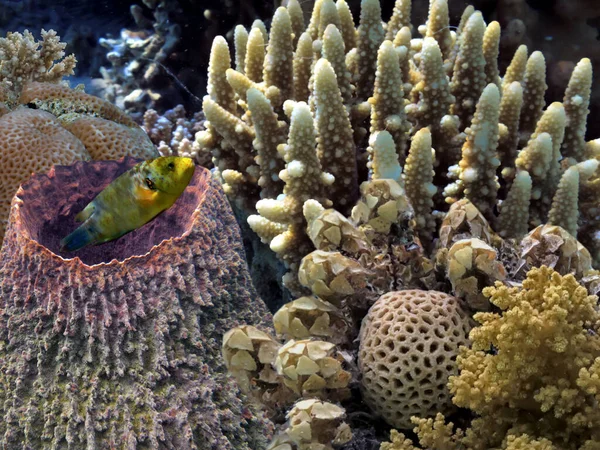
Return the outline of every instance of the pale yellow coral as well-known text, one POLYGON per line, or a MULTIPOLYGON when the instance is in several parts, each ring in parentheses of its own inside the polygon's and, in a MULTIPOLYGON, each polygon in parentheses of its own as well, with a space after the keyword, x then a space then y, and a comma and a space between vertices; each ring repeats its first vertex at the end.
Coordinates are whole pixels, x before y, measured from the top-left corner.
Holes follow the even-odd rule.
POLYGON ((336 5, 340 19, 340 31, 343 37, 346 49, 351 49, 356 47, 357 32, 354 26, 353 18, 348 5, 345 0, 337 0, 336 5))
POLYGON ((532 186, 532 179, 527 171, 520 171, 516 176, 512 184, 507 197, 502 204, 498 224, 499 234, 505 238, 520 238, 527 234, 529 218, 529 210, 532 186))
MULTIPOLYGON (((251 227, 262 239, 270 242, 271 249, 280 255, 290 267, 294 273, 301 258, 311 250, 311 244, 304 231, 305 223, 303 212, 304 202, 313 199, 328 207, 329 203, 324 197, 324 189, 333 182, 333 177, 321 171, 321 166, 316 151, 316 137, 313 118, 307 105, 303 101, 294 104, 287 144, 280 146, 278 151, 283 155, 287 167, 278 174, 285 184, 283 192, 286 196, 281 199, 262 199, 256 205, 257 210, 260 215, 252 215, 248 218, 248 222, 251 227), (277 227, 274 223, 279 223, 285 227, 285 231, 273 238, 272 233, 277 227)), ((289 279, 292 283, 295 275, 289 279)))
POLYGON ((595 410, 588 406, 593 399, 580 385, 585 385, 585 370, 589 368, 594 371, 594 357, 600 350, 600 340, 595 332, 590 332, 588 326, 597 327, 599 317, 596 308, 597 297, 588 295, 585 288, 581 287, 572 275, 562 276, 547 267, 531 269, 521 287, 509 288, 500 283, 483 291, 503 313, 478 313, 474 318, 482 324, 471 331, 472 350, 464 349, 457 361, 461 371, 460 375, 450 379, 449 385, 457 405, 470 408, 480 416, 478 427, 472 430, 480 441, 481 448, 492 448, 500 445, 502 440, 512 429, 530 424, 528 430, 555 443, 568 443, 567 448, 577 448, 594 435, 600 419, 595 410), (491 344, 495 349, 493 353, 489 352, 491 344), (494 427, 493 433, 488 429, 494 427))
POLYGON ((572 158, 576 161, 581 161, 584 159, 586 126, 586 119, 589 112, 588 108, 590 100, 592 80, 592 65, 590 59, 584 57, 574 69, 565 92, 563 103, 567 120, 567 125, 565 131, 565 136, 561 148, 562 156, 572 158))
POLYGON ((338 28, 334 25, 330 25, 326 29, 323 36, 323 41, 322 56, 330 62, 335 73, 339 88, 344 102, 349 102, 351 98, 352 92, 350 81, 351 75, 346 66, 345 61, 345 45, 341 34, 338 28))
POLYGON ((332 25, 339 29, 341 25, 340 24, 340 19, 338 11, 336 6, 333 0, 322 0, 321 4, 318 31, 318 38, 323 41, 326 28, 330 25, 332 25))
POLYGON ((485 62, 483 51, 483 38, 485 31, 485 23, 480 12, 475 12, 469 18, 461 35, 459 46, 460 49, 456 58, 451 83, 451 93, 457 98, 452 108, 452 114, 458 115, 463 128, 467 126, 473 116, 477 102, 486 85, 485 62))
POLYGON ((523 102, 523 90, 521 84, 515 81, 504 86, 500 106, 499 121, 506 127, 506 131, 500 134, 497 152, 504 171, 513 169, 517 155, 519 136, 519 120, 523 102))
POLYGON ((398 156, 392 135, 387 131, 378 131, 372 133, 369 140, 369 145, 368 149, 370 161, 367 165, 370 170, 371 180, 383 179, 391 179, 400 184, 402 181, 401 179, 402 169, 398 161, 398 156))
POLYGON ((253 146, 257 153, 256 160, 260 168, 260 177, 257 182, 261 189, 261 198, 275 198, 282 191, 283 183, 279 178, 279 173, 284 167, 284 161, 277 151, 277 147, 285 142, 285 136, 286 128, 285 123, 278 121, 271 105, 267 99, 261 92, 256 89, 250 88, 247 93, 247 99, 248 107, 252 115, 252 119, 256 135, 253 146))
POLYGON ((528 59, 528 50, 526 45, 520 45, 517 49, 502 79, 502 89, 504 90, 507 86, 516 81, 522 82, 524 77, 527 63, 528 59))
POLYGON ((418 96, 418 102, 407 107, 408 116, 414 120, 416 130, 430 125, 435 140, 441 145, 445 144, 440 139, 441 120, 449 111, 451 106, 455 100, 450 91, 449 83, 443 65, 442 54, 437 42, 432 38, 425 38, 421 52, 420 71, 422 79, 413 89, 411 96, 418 96))
POLYGON ((249 79, 255 82, 261 82, 263 78, 263 66, 265 55, 265 41, 261 30, 257 28, 252 28, 249 34, 247 44, 245 59, 245 73, 249 79))
POLYGON ((413 137, 408 157, 406 161, 404 180, 406 193, 415 212, 416 229, 420 236, 423 237, 425 242, 431 241, 435 228, 435 220, 432 214, 434 205, 433 197, 436 192, 436 188, 433 182, 434 171, 433 170, 434 153, 431 147, 431 134, 428 128, 422 128, 413 137))
POLYGON ((289 15, 292 29, 294 35, 293 44, 294 48, 295 48, 299 39, 305 28, 304 15, 302 8, 298 0, 289 0, 286 7, 289 15))
POLYGON ((385 131, 391 134, 395 147, 395 152, 400 160, 404 162, 407 144, 407 132, 409 127, 404 110, 403 86, 398 55, 393 46, 392 42, 386 40, 379 47, 373 94, 369 99, 371 106, 371 138, 376 132, 385 131))
POLYGON ((304 32, 300 37, 294 54, 293 69, 293 78, 295 99, 298 101, 308 101, 310 93, 309 86, 309 80, 311 76, 312 56, 312 40, 308 32, 304 32))
POLYGON ((448 0, 434 0, 430 2, 429 14, 427 24, 426 37, 432 37, 438 42, 441 52, 444 58, 448 58, 454 42, 450 28, 448 6, 448 0))
POLYGON ((342 211, 347 211, 357 197, 357 180, 356 151, 348 114, 345 109, 335 73, 329 61, 322 58, 316 64, 314 70, 315 77, 314 88, 316 115, 315 121, 318 132, 318 143, 317 150, 320 162, 334 176, 335 180, 328 193, 328 197, 333 201, 336 208, 342 211))
POLYGON ((396 0, 394 6, 391 18, 390 19, 387 24, 387 29, 385 39, 389 40, 393 40, 397 33, 404 27, 412 27, 411 22, 411 18, 412 0, 396 0))
POLYGON ((236 70, 244 74, 245 67, 246 51, 248 39, 248 32, 243 25, 236 25, 234 32, 235 63, 236 70))
POLYGON ((579 212, 578 204, 579 186, 579 170, 575 167, 570 167, 562 176, 560 182, 553 200, 548 219, 548 224, 560 226, 576 238, 577 232, 579 212))
POLYGON ((496 202, 498 185, 496 170, 500 163, 496 156, 496 150, 498 142, 498 124, 500 99, 498 89, 495 84, 489 84, 483 92, 478 102, 475 115, 467 132, 467 139, 462 150, 462 158, 459 164, 460 169, 458 182, 446 188, 446 192, 450 202, 456 197, 457 191, 462 193, 485 215, 490 216, 496 202))
POLYGON ((36 41, 32 33, 26 30, 22 34, 17 32, 13 33, 9 32, 4 38, 0 38, 0 89, 3 95, 2 101, 13 103, 17 100, 24 84, 33 81, 53 83, 58 83, 62 78, 73 74, 77 61, 74 55, 65 56, 64 50, 67 44, 60 42, 60 38, 54 30, 41 30, 42 41, 36 41))
POLYGON ((357 96, 361 99, 366 99, 370 97, 373 89, 377 62, 377 51, 382 42, 384 41, 385 35, 381 19, 381 8, 378 0, 361 0, 361 7, 360 24, 358 28, 357 51, 357 69, 356 78, 357 96))
POLYGON ((483 38, 483 52, 486 63, 484 68, 486 77, 486 84, 493 83, 497 85, 500 90, 501 84, 498 67, 498 60, 500 37, 500 25, 497 21, 493 21, 486 28, 483 38))
POLYGON ((545 103, 544 95, 547 88, 546 80, 546 63, 543 54, 538 51, 534 51, 527 61, 526 68, 523 80, 523 107, 521 111, 520 124, 520 128, 522 132, 533 132, 536 126, 537 121, 540 119, 545 103))
POLYGON ((235 112, 237 107, 234 96, 235 94, 232 88, 227 81, 226 74, 227 69, 231 68, 231 61, 229 47, 225 39, 221 36, 217 36, 213 41, 209 62, 208 73, 208 81, 207 92, 211 99, 222 108, 231 113, 235 112))
POLYGON ((293 98, 293 46, 292 27, 289 14, 285 7, 279 7, 274 14, 270 31, 263 71, 263 76, 266 86, 276 86, 280 91, 283 99, 293 98))

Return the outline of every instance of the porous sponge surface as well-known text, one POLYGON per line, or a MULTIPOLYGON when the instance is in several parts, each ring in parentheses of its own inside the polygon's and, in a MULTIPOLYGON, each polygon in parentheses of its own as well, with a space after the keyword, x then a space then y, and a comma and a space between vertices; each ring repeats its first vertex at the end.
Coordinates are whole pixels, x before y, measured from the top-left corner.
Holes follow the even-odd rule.
POLYGON ((406 290, 387 293, 380 297, 371 308, 363 321, 360 333, 359 366, 362 376, 362 388, 364 401, 391 425, 401 429, 409 429, 413 427, 409 419, 414 415, 424 417, 433 416, 438 412, 447 413, 452 409, 451 396, 446 386, 449 376, 458 374, 455 360, 461 345, 468 345, 468 334, 471 327, 469 317, 460 300, 447 294, 435 291, 406 290))

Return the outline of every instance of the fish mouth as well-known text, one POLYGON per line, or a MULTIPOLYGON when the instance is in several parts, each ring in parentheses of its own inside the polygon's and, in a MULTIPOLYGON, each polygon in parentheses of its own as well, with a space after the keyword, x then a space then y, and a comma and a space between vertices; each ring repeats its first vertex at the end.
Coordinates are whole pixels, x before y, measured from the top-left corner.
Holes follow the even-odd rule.
POLYGON ((186 157, 182 157, 181 163, 183 168, 184 172, 188 173, 189 171, 193 171, 195 167, 194 161, 190 158, 186 157))

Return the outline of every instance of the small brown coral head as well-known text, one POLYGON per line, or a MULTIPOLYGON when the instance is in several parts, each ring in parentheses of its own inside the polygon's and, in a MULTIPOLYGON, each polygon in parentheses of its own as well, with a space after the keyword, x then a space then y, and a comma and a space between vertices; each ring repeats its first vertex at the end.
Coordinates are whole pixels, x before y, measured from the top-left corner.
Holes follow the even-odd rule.
POLYGON ((154 246, 165 240, 176 238, 185 234, 191 225, 193 211, 201 203, 205 190, 204 186, 209 176, 207 171, 197 170, 186 190, 173 206, 142 227, 114 241, 100 245, 87 247, 75 253, 61 253, 60 248, 60 240, 77 227, 75 216, 100 192, 117 177, 140 161, 128 157, 122 160, 84 163, 79 162, 72 166, 54 166, 47 175, 35 175, 20 188, 13 203, 13 211, 15 224, 19 231, 57 255, 67 258, 77 257, 86 265, 107 263, 113 260, 122 261, 128 258, 145 254, 154 246))

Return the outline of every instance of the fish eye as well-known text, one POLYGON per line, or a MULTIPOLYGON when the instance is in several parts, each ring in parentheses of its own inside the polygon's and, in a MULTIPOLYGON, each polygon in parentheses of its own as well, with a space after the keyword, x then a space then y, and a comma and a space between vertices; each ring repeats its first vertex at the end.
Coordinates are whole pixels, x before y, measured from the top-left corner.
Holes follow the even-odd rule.
POLYGON ((152 190, 155 190, 156 188, 154 182, 149 178, 145 178, 145 182, 148 188, 152 190))
POLYGON ((167 167, 172 170, 173 170, 175 166, 173 162, 169 162, 167 167))

